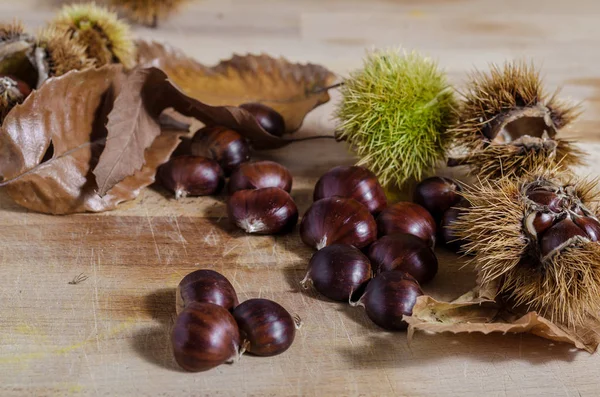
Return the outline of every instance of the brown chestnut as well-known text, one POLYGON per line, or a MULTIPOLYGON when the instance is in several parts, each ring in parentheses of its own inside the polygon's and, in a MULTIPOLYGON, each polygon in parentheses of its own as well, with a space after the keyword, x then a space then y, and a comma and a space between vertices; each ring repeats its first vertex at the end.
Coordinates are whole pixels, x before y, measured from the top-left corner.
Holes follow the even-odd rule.
POLYGON ((534 202, 540 205, 545 206, 551 211, 557 213, 561 212, 563 209, 563 200, 555 193, 541 188, 539 189, 534 189, 526 193, 527 197, 534 202))
POLYGON ((250 148, 245 138, 235 131, 221 126, 204 127, 196 132, 192 141, 191 148, 192 155, 203 156, 211 158, 218 162, 223 169, 226 175, 228 175, 241 164, 250 160, 250 148))
POLYGON ((227 205, 228 214, 230 221, 243 230, 248 233, 263 234, 273 234, 290 232, 296 225, 298 218, 298 210, 292 198, 286 191, 274 187, 251 190, 241 190, 234 193, 229 199, 227 205))
POLYGON ((398 271, 392 271, 390 272, 383 272, 375 277, 368 283, 364 293, 357 302, 352 304, 364 307, 369 318, 377 325, 387 330, 398 331, 407 329, 407 324, 403 319, 404 315, 408 316, 412 314, 412 310, 418 297, 424 295, 418 283, 413 277, 406 273, 398 271))
POLYGON ((591 217, 585 216, 574 216, 574 223, 586 232, 587 235, 591 241, 595 242, 600 240, 600 222, 596 219, 591 217))
POLYGON ((541 239, 541 253, 545 256, 561 249, 573 238, 578 236, 588 238, 587 234, 569 218, 565 218, 544 232, 541 239))
POLYGON ((230 311, 238 304, 238 299, 234 288, 226 277, 215 271, 207 269, 201 269, 188 274, 180 282, 177 288, 176 295, 176 309, 178 314, 192 302, 203 302, 212 303, 221 306, 230 311))
POLYGON ((357 290, 362 284, 371 278, 371 266, 368 258, 358 249, 350 245, 344 244, 333 244, 318 251, 313 255, 309 263, 307 274, 301 283, 306 289, 311 283, 318 292, 330 299, 338 301, 343 301, 347 302, 353 292, 357 290))
POLYGON ((424 284, 432 280, 437 273, 438 269, 438 261, 436 256, 432 249, 421 239, 413 235, 401 233, 382 237, 371 245, 369 251, 369 255, 373 268, 375 274, 395 270, 406 272, 415 278, 420 284, 424 284))
POLYGON ((223 188, 225 179, 221 167, 214 161, 205 157, 195 156, 182 156, 173 158, 159 168, 159 179, 164 187, 174 192, 176 199, 188 196, 199 196, 216 194, 223 188))
POLYGON ((286 351, 292 344, 295 337, 295 332, 298 325, 295 320, 286 309, 277 303, 267 299, 250 299, 242 303, 235 308, 233 312, 233 316, 238 324, 242 340, 242 345, 247 352, 259 356, 272 356, 280 354, 286 351))
POLYGON ((275 162, 269 161, 261 161, 253 163, 246 163, 242 164, 231 174, 229 182, 229 193, 232 194, 239 190, 264 188, 271 187, 276 187, 284 190, 290 193, 292 185, 292 176, 287 168, 275 162))
POLYGON ((544 232, 553 226, 554 222, 556 218, 556 214, 549 212, 531 212, 525 220, 525 227, 531 236, 536 236, 544 232))
POLYGON ((246 103, 239 106, 241 108, 249 112, 254 116, 261 127, 270 134, 279 137, 285 133, 285 120, 279 113, 270 107, 267 106, 260 103, 246 103))
POLYGON ((448 178, 435 176, 422 181, 416 186, 413 198, 413 201, 427 210, 433 217, 438 224, 441 220, 444 213, 449 209, 459 203, 461 197, 459 193, 461 189, 457 182, 448 178))
POLYGON ((300 227, 300 235, 303 242, 308 245, 319 250, 329 245, 340 243, 353 245, 358 248, 363 248, 375 240, 377 236, 377 228, 375 220, 366 207, 354 199, 338 197, 329 197, 314 202, 304 215, 300 227))
POLYGON ((435 221, 429 212, 424 208, 417 204, 409 202, 398 202, 386 208, 377 218, 377 224, 379 235, 383 236, 398 233, 405 233, 414 235, 426 241, 429 245, 433 247, 435 242, 436 226, 435 221))
POLYGON ((234 318, 230 312, 221 306, 204 302, 192 302, 180 313, 175 322, 172 334, 172 343, 175 360, 185 370, 194 372, 205 371, 227 362, 233 361, 239 356, 240 344, 240 336, 238 326, 234 318))
POLYGON ((387 206, 387 200, 383 189, 374 173, 364 167, 356 166, 339 166, 333 168, 323 175, 321 177, 316 184, 312 200, 317 201, 323 198, 337 196, 351 198, 366 206, 369 211, 376 214, 382 211, 387 206))
POLYGON ((455 252, 459 252, 462 248, 463 245, 467 243, 466 241, 461 239, 456 235, 451 226, 457 219, 470 205, 468 201, 463 198, 456 206, 449 209, 444 213, 441 220, 438 234, 441 241, 447 248, 455 252))

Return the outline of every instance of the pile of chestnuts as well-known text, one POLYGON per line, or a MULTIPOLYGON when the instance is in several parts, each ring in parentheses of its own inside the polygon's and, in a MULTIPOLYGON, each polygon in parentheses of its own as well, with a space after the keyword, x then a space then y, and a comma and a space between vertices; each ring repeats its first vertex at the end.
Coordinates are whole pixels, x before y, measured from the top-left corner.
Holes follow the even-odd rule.
POLYGON ((222 364, 236 361, 245 352, 258 356, 273 356, 285 352, 293 343, 296 330, 301 324, 299 317, 293 317, 287 310, 277 303, 267 299, 252 299, 239 303, 235 289, 227 279, 219 273, 208 269, 193 271, 183 278, 177 287, 176 298, 177 317, 172 333, 172 343, 175 360, 183 369, 193 372, 206 371, 222 364))
POLYGON ((373 173, 365 168, 357 166, 333 168, 321 177, 315 187, 313 202, 301 221, 300 234, 304 243, 318 250, 310 260, 307 272, 301 283, 307 289, 311 284, 319 293, 332 300, 349 302, 355 306, 363 306, 369 318, 377 325, 387 330, 404 330, 407 326, 402 316, 412 314, 412 309, 418 296, 423 294, 420 285, 431 281, 437 273, 438 261, 433 249, 436 238, 436 222, 430 213, 420 205, 409 202, 399 202, 388 206, 384 190, 373 173))
MULTIPOLYGON (((298 211, 295 203, 289 193, 292 186, 292 176, 284 166, 271 161, 263 161, 250 163, 251 149, 249 142, 238 132, 222 126, 208 126, 197 131, 191 141, 183 141, 173 158, 159 169, 159 178, 164 187, 175 193, 176 198, 219 194, 225 185, 225 178, 229 177, 228 189, 229 197, 227 207, 228 216, 232 223, 248 233, 255 234, 272 234, 285 233, 294 229, 298 219, 298 211)), ((253 115, 261 126, 272 135, 281 136, 285 131, 285 122, 281 115, 274 110, 264 105, 256 103, 247 103, 239 106, 253 115)))

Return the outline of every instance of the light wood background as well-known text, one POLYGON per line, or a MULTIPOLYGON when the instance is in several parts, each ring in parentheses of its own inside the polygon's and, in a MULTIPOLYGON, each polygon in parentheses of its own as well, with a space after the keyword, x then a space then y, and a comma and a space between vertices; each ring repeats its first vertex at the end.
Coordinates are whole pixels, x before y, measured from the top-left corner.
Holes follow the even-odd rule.
MULTIPOLYGON (((311 292, 299 292, 299 283, 312 251, 302 245, 297 233, 284 237, 247 237, 227 224, 223 198, 191 198, 175 202, 156 190, 147 190, 139 199, 109 213, 57 217, 32 213, 17 207, 0 191, 0 396, 92 395, 113 396, 349 395, 472 396, 596 396, 600 391, 600 357, 528 335, 417 335, 409 346, 404 333, 386 333, 370 323, 361 309, 326 301, 311 292), (240 362, 195 375, 179 371, 170 353, 169 329, 174 319, 174 288, 185 274, 199 268, 213 268, 230 278, 242 299, 259 296, 274 299, 303 318, 305 324, 289 352, 273 358, 244 357, 240 362), (76 286, 67 283, 80 273, 90 277, 76 286)), ((580 138, 593 154, 585 173, 599 174, 600 147, 592 142, 600 140, 600 2, 593 0, 552 1, 400 0, 297 0, 209 0, 192 2, 185 11, 154 30, 136 28, 137 36, 170 42, 208 64, 235 53, 260 52, 323 64, 342 76, 360 65, 365 49, 399 45, 420 50, 439 60, 459 87, 469 69, 508 59, 529 57, 542 66, 549 87, 563 86, 563 94, 583 103, 586 113, 568 135, 580 138)), ((312 188, 318 176, 332 166, 354 162, 344 146, 333 142, 300 143, 266 155, 290 167, 295 177, 293 194, 302 213, 310 205, 312 188)), ((472 286, 474 277, 458 258, 440 250, 441 270, 435 281, 425 290, 438 297, 452 299, 472 286)), ((21 18, 31 29, 42 26, 53 14, 52 1, 5 0, 0 2, 1 19, 21 18)), ((304 129, 332 130, 332 102, 310 114, 304 129)))

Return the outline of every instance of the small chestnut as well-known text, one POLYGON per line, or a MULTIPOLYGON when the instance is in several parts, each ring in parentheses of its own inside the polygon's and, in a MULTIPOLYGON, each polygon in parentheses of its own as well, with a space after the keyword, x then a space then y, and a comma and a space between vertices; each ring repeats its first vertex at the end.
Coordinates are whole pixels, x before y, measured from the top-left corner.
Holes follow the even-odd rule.
POLYGON ((313 285, 318 292, 330 299, 338 301, 343 301, 347 302, 353 292, 357 290, 362 284, 371 278, 371 266, 368 258, 358 249, 350 245, 342 244, 332 244, 316 252, 310 260, 307 273, 301 283, 306 289, 309 283, 313 285))
POLYGON ((414 277, 420 284, 424 284, 433 279, 438 270, 438 261, 436 256, 432 249, 422 239, 410 234, 401 233, 382 237, 371 245, 369 251, 369 255, 375 274, 393 270, 405 272, 414 277))
POLYGON ((363 248, 375 240, 377 236, 377 226, 373 217, 366 207, 354 199, 338 197, 328 197, 314 202, 304 215, 300 227, 300 235, 303 242, 308 245, 319 250, 329 245, 340 243, 353 245, 358 248, 363 248))
POLYGON ((242 303, 235 308, 233 312, 233 316, 238 324, 242 340, 242 345, 246 352, 259 356, 272 356, 280 354, 284 352, 292 345, 299 319, 294 319, 287 310, 277 303, 267 299, 250 299, 242 303))
POLYGON ((459 203, 461 197, 459 193, 461 189, 457 182, 448 178, 435 176, 422 181, 416 186, 414 194, 413 201, 427 210, 433 217, 438 224, 444 213, 449 209, 459 203))
POLYGON ((368 317, 377 325, 387 330, 398 331, 407 329, 407 324, 403 319, 404 315, 410 316, 417 299, 423 293, 418 283, 413 277, 406 273, 398 271, 392 271, 382 273, 373 278, 368 284, 363 295, 359 298, 358 302, 352 303, 355 306, 364 306, 368 317))
POLYGON ((386 208, 377 218, 378 231, 380 236, 398 233, 403 233, 412 234, 426 241, 429 245, 433 247, 435 242, 436 226, 435 221, 429 212, 424 208, 417 204, 409 202, 398 202, 386 208))
POLYGON ((241 108, 249 112, 254 116, 261 127, 270 134, 279 137, 285 133, 285 120, 279 113, 270 107, 267 106, 260 103, 246 103, 239 106, 241 108))
POLYGON ((312 200, 317 201, 323 198, 337 196, 351 198, 366 206, 369 211, 376 214, 382 211, 387 206, 387 200, 383 189, 374 173, 364 167, 356 166, 339 166, 333 168, 323 175, 321 177, 316 184, 312 200))
POLYGON ((197 156, 182 156, 173 158, 159 168, 159 177, 164 187, 174 192, 176 199, 188 196, 199 196, 216 194, 223 188, 225 179, 221 168, 218 163, 208 158, 197 156))
POLYGON ((241 164, 250 159, 250 148, 248 143, 245 138, 235 131, 221 126, 204 127, 196 132, 193 138, 191 146, 191 154, 198 156, 203 156, 211 158, 218 162, 223 169, 226 175, 228 175, 241 164))
POLYGON ((588 238, 588 236, 585 231, 578 226, 569 218, 565 218, 557 223, 553 226, 543 233, 540 244, 542 255, 546 256, 561 249, 570 240, 578 236, 588 238))
POLYGON ((591 241, 595 242, 600 240, 600 223, 597 219, 587 216, 574 216, 574 223, 586 232, 587 235, 591 241))
POLYGON ((238 304, 238 299, 234 288, 226 277, 215 271, 207 269, 201 269, 188 274, 180 282, 177 288, 176 295, 176 308, 178 314, 192 302, 203 302, 212 303, 221 306, 230 311, 238 304))
POLYGON ((204 302, 192 302, 180 313, 175 322, 172 334, 172 343, 175 360, 185 370, 195 372, 206 371, 224 363, 232 361, 239 356, 240 344, 240 336, 238 326, 234 318, 230 312, 221 306, 204 302))
POLYGON ((260 161, 253 163, 243 163, 231 174, 229 182, 229 193, 232 194, 239 190, 264 188, 271 187, 277 187, 290 193, 292 185, 292 176, 287 168, 275 162, 269 161, 260 161))
POLYGON ((248 233, 263 234, 271 234, 284 233, 292 231, 296 224, 298 219, 298 211, 296 205, 290 195, 284 190, 274 187, 249 190, 241 190, 234 193, 229 199, 227 205, 228 214, 230 221, 243 230, 248 233))

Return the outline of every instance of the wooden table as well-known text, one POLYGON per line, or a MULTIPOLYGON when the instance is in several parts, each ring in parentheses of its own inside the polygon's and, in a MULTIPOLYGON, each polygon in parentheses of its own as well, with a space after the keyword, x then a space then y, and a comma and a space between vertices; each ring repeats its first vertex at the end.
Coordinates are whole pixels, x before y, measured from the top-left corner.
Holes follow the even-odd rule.
MULTIPOLYGON (((312 292, 300 292, 299 283, 311 253, 300 241, 297 232, 287 237, 247 237, 227 224, 223 198, 190 198, 176 202, 149 188, 137 200, 109 213, 66 216, 41 215, 20 209, 0 192, 0 396, 93 395, 167 396, 296 395, 449 395, 453 396, 556 395, 597 395, 600 387, 600 357, 528 335, 419 335, 408 345, 405 334, 384 332, 372 324, 361 309, 323 300, 312 292), (305 324, 289 352, 273 358, 244 357, 240 362, 200 374, 183 373, 173 362, 168 331, 174 320, 174 288, 185 274, 199 268, 213 268, 231 279, 241 298, 263 297, 275 300, 303 318, 305 324), (89 278, 74 286, 68 282, 81 273, 89 278)), ((585 102, 586 114, 568 134, 586 141, 585 148, 593 152, 587 173, 598 174, 600 141, 600 2, 593 0, 552 1, 396 0, 360 1, 208 0, 193 2, 186 11, 155 30, 136 28, 136 35, 168 41, 208 64, 235 53, 265 52, 294 60, 318 62, 343 75, 360 64, 366 48, 401 45, 423 51, 438 59, 458 85, 473 66, 485 68, 487 63, 527 56, 543 66, 548 86, 564 85, 563 94, 585 102)), ((314 181, 331 166, 354 162, 344 145, 331 142, 305 142, 265 155, 290 167, 295 177, 293 194, 302 213, 309 206, 314 181)), ((472 286, 475 275, 457 257, 441 252, 441 271, 427 291, 449 300, 472 286)), ((2 19, 21 17, 29 28, 39 27, 54 13, 47 1, 0 2, 2 19)), ((332 102, 310 114, 304 129, 332 130, 332 102)))

